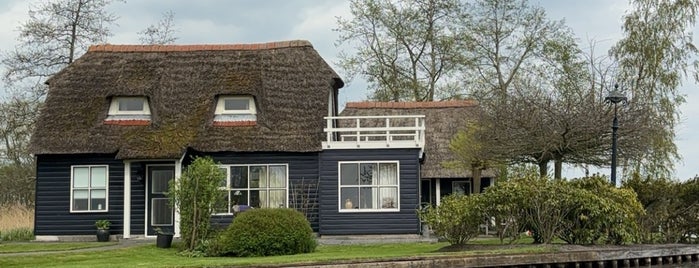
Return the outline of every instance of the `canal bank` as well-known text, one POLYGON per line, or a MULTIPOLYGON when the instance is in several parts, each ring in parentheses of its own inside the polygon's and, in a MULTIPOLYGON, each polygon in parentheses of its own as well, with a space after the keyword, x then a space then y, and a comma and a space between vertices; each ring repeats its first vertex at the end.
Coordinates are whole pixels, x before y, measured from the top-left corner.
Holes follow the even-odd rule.
POLYGON ((448 256, 397 258, 393 259, 344 261, 321 264, 301 265, 292 267, 321 267, 344 268, 367 267, 405 268, 424 267, 591 267, 648 267, 652 265, 675 265, 691 263, 699 263, 699 245, 673 244, 657 245, 604 246, 558 245, 555 252, 549 253, 490 255, 448 256))

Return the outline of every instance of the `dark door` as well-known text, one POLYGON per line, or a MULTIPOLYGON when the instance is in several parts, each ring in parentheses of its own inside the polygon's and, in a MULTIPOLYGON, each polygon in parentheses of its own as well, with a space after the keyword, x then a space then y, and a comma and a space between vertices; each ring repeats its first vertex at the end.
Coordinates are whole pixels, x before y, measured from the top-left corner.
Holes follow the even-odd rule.
POLYGON ((156 228, 166 232, 174 232, 174 211, 167 196, 169 182, 174 179, 175 171, 175 167, 171 165, 149 165, 147 168, 147 190, 146 195, 147 207, 146 224, 146 235, 156 235, 156 228))

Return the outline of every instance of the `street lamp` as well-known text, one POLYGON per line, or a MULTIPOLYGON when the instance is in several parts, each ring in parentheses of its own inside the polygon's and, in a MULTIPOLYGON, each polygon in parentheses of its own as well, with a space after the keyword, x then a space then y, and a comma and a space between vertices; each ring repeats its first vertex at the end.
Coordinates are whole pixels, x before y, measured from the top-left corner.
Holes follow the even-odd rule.
POLYGON ((611 175, 611 180, 612 184, 616 187, 616 177, 617 155, 617 132, 618 128, 617 109, 617 104, 621 102, 626 103, 627 99, 619 90, 619 85, 615 84, 614 88, 605 99, 605 103, 610 103, 614 104, 614 115, 612 127, 612 140, 612 152, 611 175))

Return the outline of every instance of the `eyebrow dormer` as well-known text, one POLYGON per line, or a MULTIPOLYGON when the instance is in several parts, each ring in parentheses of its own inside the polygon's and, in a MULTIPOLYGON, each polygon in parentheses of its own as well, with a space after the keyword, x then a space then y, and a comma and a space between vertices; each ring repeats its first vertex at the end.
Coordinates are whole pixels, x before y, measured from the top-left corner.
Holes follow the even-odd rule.
POLYGON ((151 118, 151 114, 148 99, 144 96, 116 96, 111 98, 110 106, 107 117, 104 122, 106 124, 129 125, 146 125, 150 124, 151 118))
POLYGON ((214 118, 214 126, 251 126, 256 124, 257 112, 255 102, 253 97, 249 95, 220 95, 217 100, 214 118))

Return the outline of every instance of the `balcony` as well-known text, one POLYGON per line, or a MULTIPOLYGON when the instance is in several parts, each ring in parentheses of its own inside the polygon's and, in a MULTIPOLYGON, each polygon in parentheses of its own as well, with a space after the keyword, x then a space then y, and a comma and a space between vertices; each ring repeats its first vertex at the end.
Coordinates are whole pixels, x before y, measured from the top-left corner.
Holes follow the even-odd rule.
POLYGON ((425 142, 425 115, 393 115, 391 116, 341 116, 325 117, 326 121, 326 128, 323 129, 326 134, 326 141, 322 143, 323 149, 366 149, 389 148, 424 148, 425 142))

